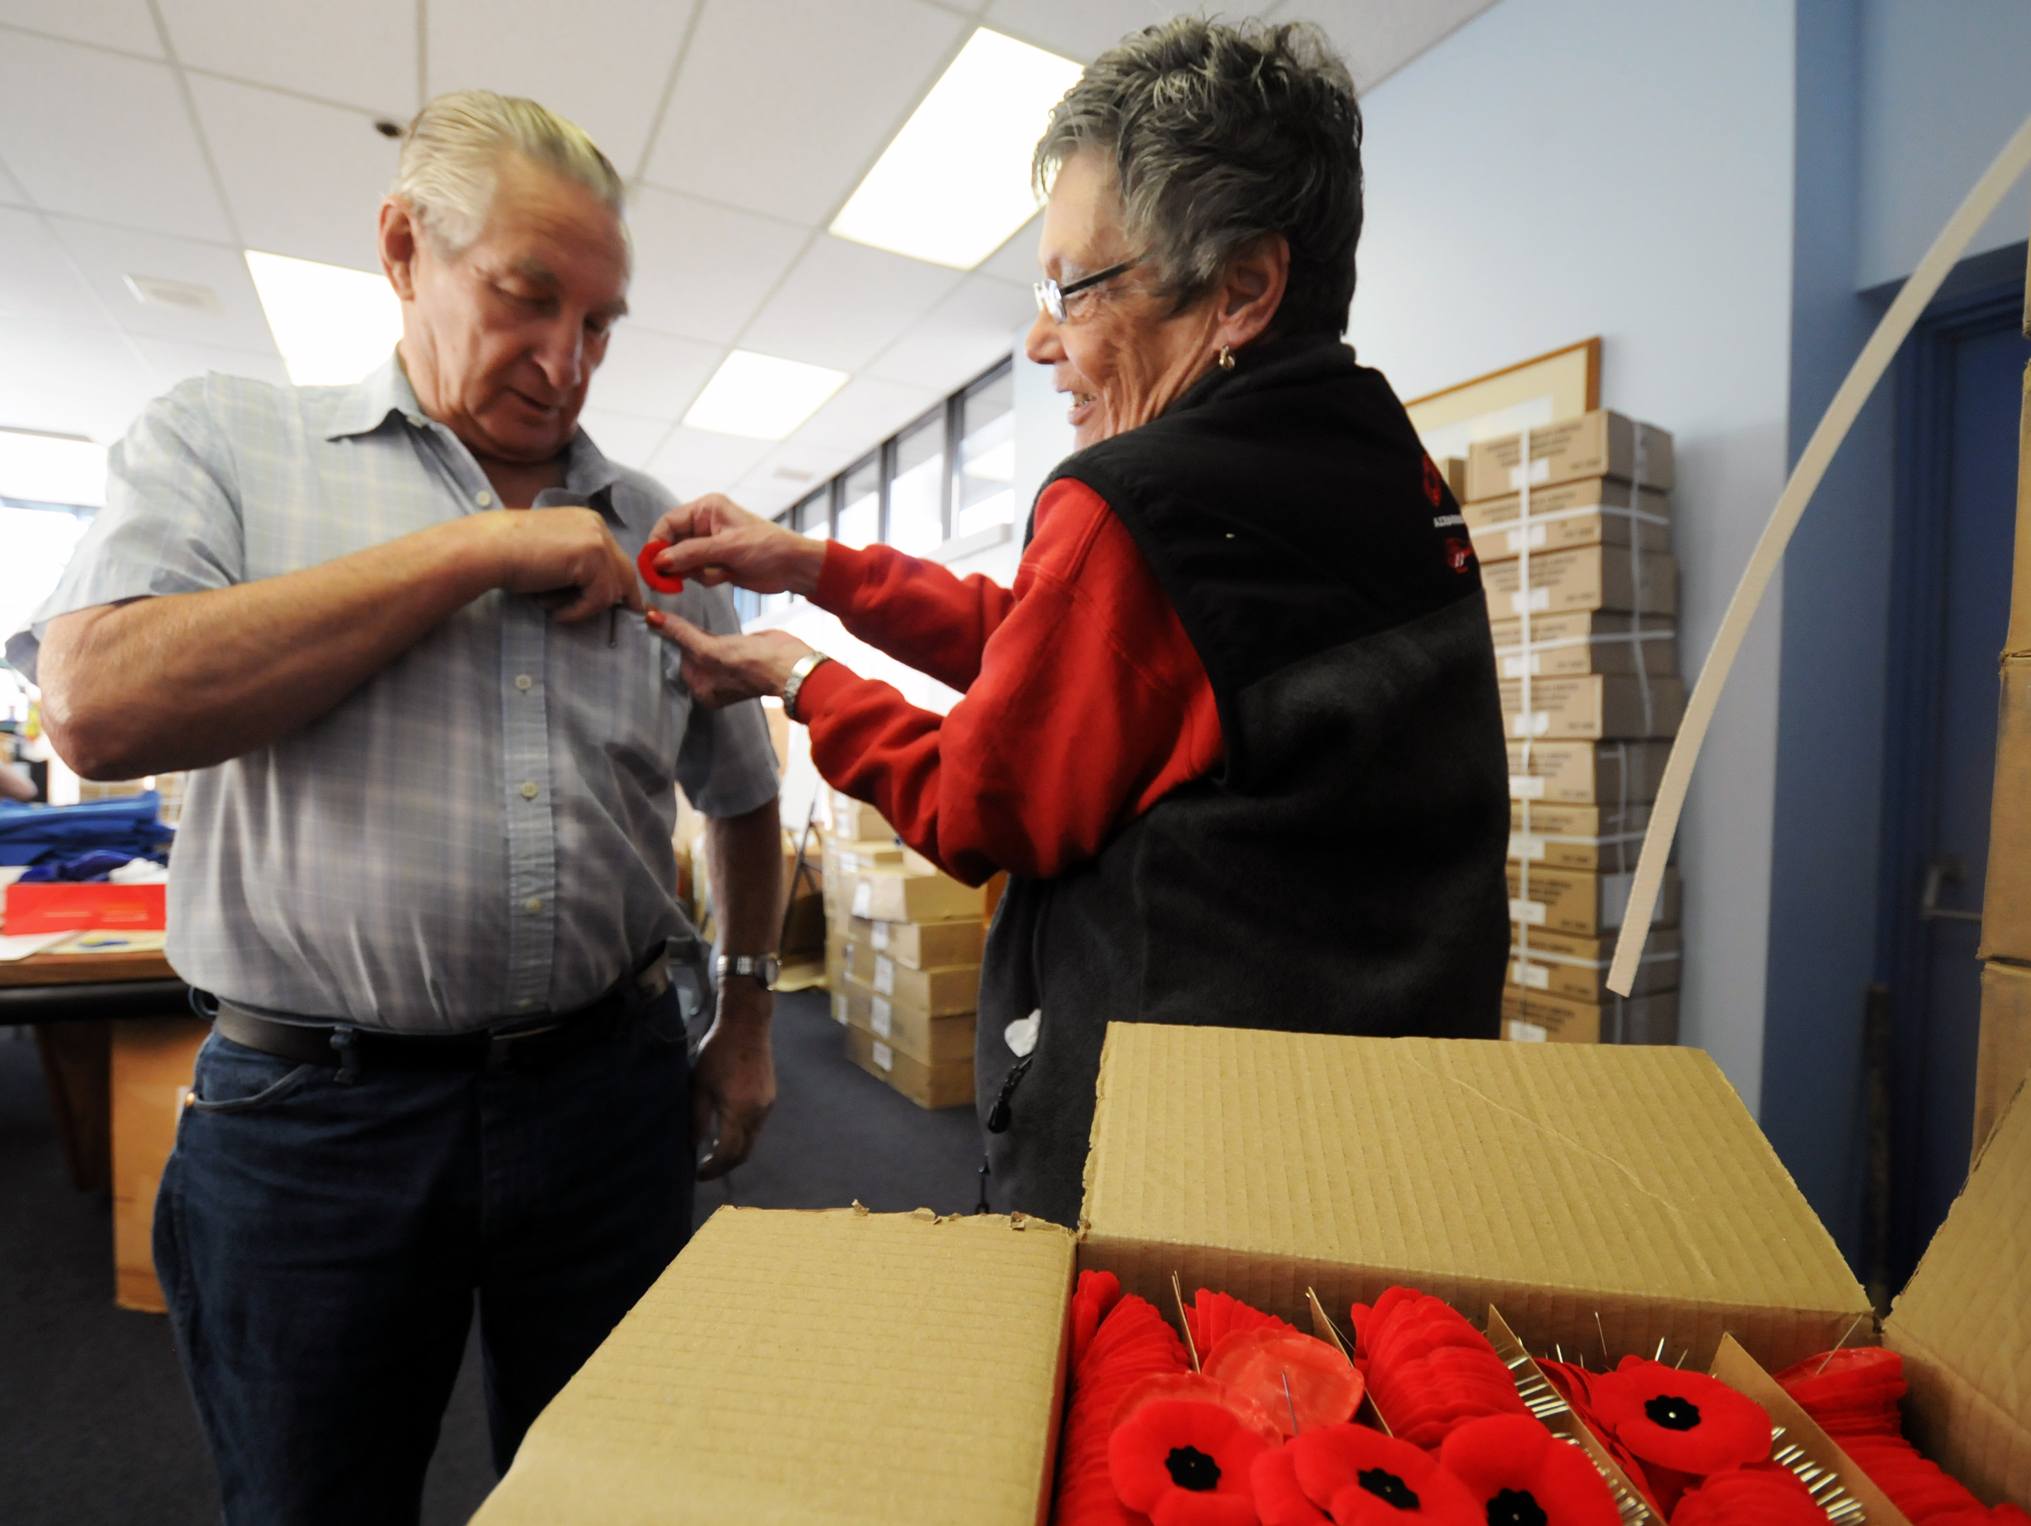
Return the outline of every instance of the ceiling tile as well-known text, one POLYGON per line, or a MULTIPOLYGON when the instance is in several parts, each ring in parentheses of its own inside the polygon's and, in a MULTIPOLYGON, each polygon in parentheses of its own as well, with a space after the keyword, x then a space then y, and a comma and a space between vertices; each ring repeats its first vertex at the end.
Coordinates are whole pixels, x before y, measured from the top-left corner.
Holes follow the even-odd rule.
POLYGON ((476 87, 529 96, 583 126, 626 176, 635 174, 645 155, 656 109, 695 8, 691 0, 605 0, 561 6, 550 0, 431 0, 427 10, 429 93, 476 87))
POLYGON ((588 408, 581 411, 580 425, 609 459, 620 465, 640 469, 652 456, 672 425, 668 418, 647 418, 601 409, 588 408))
POLYGON ((664 332, 724 343, 732 342, 810 239, 809 229, 643 185, 631 199, 629 222, 638 258, 630 291, 630 323, 664 332))
POLYGON ((722 347, 621 326, 613 336, 605 359, 594 378, 588 396, 600 409, 646 417, 677 418, 685 412, 725 354, 722 347))
POLYGON ((161 391, 153 371, 110 324, 79 325, 42 317, 0 317, 0 350, 32 358, 28 364, 0 367, 0 425, 81 434, 107 444, 120 438, 147 401, 161 391))
POLYGON ((0 203, 18 206, 29 205, 29 199, 26 193, 4 165, 0 165, 0 203))
POLYGON ((960 273, 828 236, 817 239, 740 337, 741 347, 772 355, 852 371, 861 368, 965 278, 960 273))
POLYGON ((320 0, 263 0, 255 17, 239 5, 215 0, 157 0, 178 59, 188 65, 405 118, 416 106, 417 56, 417 10, 415 0, 350 0, 339 6, 320 0))
POLYGON ((131 231, 65 218, 50 218, 51 229, 95 290, 107 316, 130 335, 234 349, 272 350, 272 339, 244 262, 238 252, 218 245, 131 231), (216 299, 216 308, 207 310, 141 303, 124 282, 128 274, 163 278, 208 288, 216 299))
POLYGON ((397 146, 373 132, 370 115, 311 102, 267 90, 199 76, 190 79, 199 117, 247 247, 368 270, 379 269, 376 235, 377 206, 395 175, 397 146))
POLYGON ((156 392, 166 392, 182 380, 215 372, 287 386, 290 382, 284 364, 271 345, 264 352, 149 339, 137 341, 145 362, 154 374, 156 392))
POLYGON ((160 36, 146 0, 0 0, 0 24, 19 26, 55 36, 158 57, 162 55, 160 36))
POLYGON ((197 238, 228 239, 230 234, 191 123, 169 67, 11 33, 0 51, 0 157, 42 208, 197 238))
POLYGON ((802 0, 706 0, 668 112, 646 165, 645 178, 658 185, 807 223, 830 219, 956 50, 970 28, 963 18, 918 0, 856 0, 851 6, 802 0), (765 81, 766 108, 757 110, 757 93, 765 81))
POLYGON ((1202 14, 1202 5, 1175 5, 1156 0, 994 0, 982 14, 983 23, 1065 56, 1087 63, 1134 31, 1179 13, 1202 14))
POLYGON ((850 381, 797 430, 794 438, 803 443, 865 453, 937 404, 943 395, 927 387, 913 386, 862 375, 850 381))
POLYGON ((681 501, 714 491, 725 492, 771 451, 771 442, 689 429, 679 425, 670 434, 646 469, 681 501))
POLYGON ((979 272, 1018 284, 1027 294, 1041 273, 1037 255, 1043 214, 1039 212, 977 268, 979 272))
POLYGON ((1276 19, 1317 21, 1340 52, 1361 91, 1366 91, 1448 35, 1466 21, 1489 7, 1495 0, 1282 0, 1270 8, 1276 19))
POLYGON ((90 288, 40 215, 25 210, 0 209, 0 319, 12 315, 39 316, 61 322, 103 326, 109 319, 90 288))
POLYGON ((1009 354, 1035 313, 1034 299, 1029 290, 988 276, 976 275, 967 279, 867 367, 869 376, 926 387, 948 395, 1009 354))

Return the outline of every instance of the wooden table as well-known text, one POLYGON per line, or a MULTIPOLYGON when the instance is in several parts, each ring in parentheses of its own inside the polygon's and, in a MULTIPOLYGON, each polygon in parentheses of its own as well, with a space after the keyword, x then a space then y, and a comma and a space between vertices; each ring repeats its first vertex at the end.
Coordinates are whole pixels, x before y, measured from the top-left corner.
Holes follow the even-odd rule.
POLYGON ((104 1190, 110 1183, 110 1063, 112 1022, 128 1019, 188 1015, 186 988, 159 950, 87 954, 39 953, 22 960, 0 963, 0 1023, 33 1025, 59 1137, 74 1181, 79 1190, 104 1190))

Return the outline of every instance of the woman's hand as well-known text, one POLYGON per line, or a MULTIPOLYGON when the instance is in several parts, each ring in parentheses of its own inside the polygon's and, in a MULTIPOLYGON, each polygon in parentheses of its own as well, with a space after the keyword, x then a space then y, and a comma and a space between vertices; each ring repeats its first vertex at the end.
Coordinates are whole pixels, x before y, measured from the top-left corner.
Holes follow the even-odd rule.
POLYGON ((728 583, 758 593, 790 592, 809 597, 815 593, 826 550, 823 544, 753 514, 719 494, 708 494, 664 513, 650 536, 672 544, 656 558, 657 568, 667 576, 693 578, 709 586, 728 583))
POLYGON ((781 695, 796 662, 814 650, 806 643, 782 631, 766 631, 742 635, 715 636, 678 616, 653 608, 645 615, 648 625, 683 651, 680 676, 695 700, 710 709, 750 699, 781 695))

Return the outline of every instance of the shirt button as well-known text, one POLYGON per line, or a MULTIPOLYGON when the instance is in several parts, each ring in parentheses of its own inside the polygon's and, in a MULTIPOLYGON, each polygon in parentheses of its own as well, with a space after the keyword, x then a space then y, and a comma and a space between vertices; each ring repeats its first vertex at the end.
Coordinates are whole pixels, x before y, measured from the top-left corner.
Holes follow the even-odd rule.
POLYGON ((493 501, 493 495, 489 492, 483 490, 475 495, 475 501, 477 505, 483 508, 490 506, 493 501))
POLYGON ((523 798, 529 800, 534 800, 540 792, 539 785, 534 781, 525 781, 520 787, 520 792, 523 798))
POLYGON ((524 908, 526 912, 533 914, 542 912, 544 902, 538 897, 530 897, 524 903, 524 908))
POLYGON ((528 692, 533 687, 533 680, 530 674, 520 674, 515 677, 514 684, 518 691, 528 692))

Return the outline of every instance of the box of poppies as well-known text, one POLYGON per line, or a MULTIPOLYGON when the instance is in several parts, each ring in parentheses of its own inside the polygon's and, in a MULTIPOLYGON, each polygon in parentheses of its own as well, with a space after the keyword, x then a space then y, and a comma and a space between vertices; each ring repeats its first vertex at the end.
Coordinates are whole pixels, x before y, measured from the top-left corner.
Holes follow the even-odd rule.
POLYGON ((1020 1218, 721 1210, 539 1420, 480 1523, 646 1520, 1197 1523, 1671 1523, 2024 1521, 2006 1502, 2031 1499, 2031 1107, 2010 1111, 1912 1282, 1880 1328, 1836 1250, 1711 1060, 1690 1050, 1355 1039, 1129 1024, 1111 1028, 1102 1067, 1082 1226, 1075 1232, 1020 1218))

